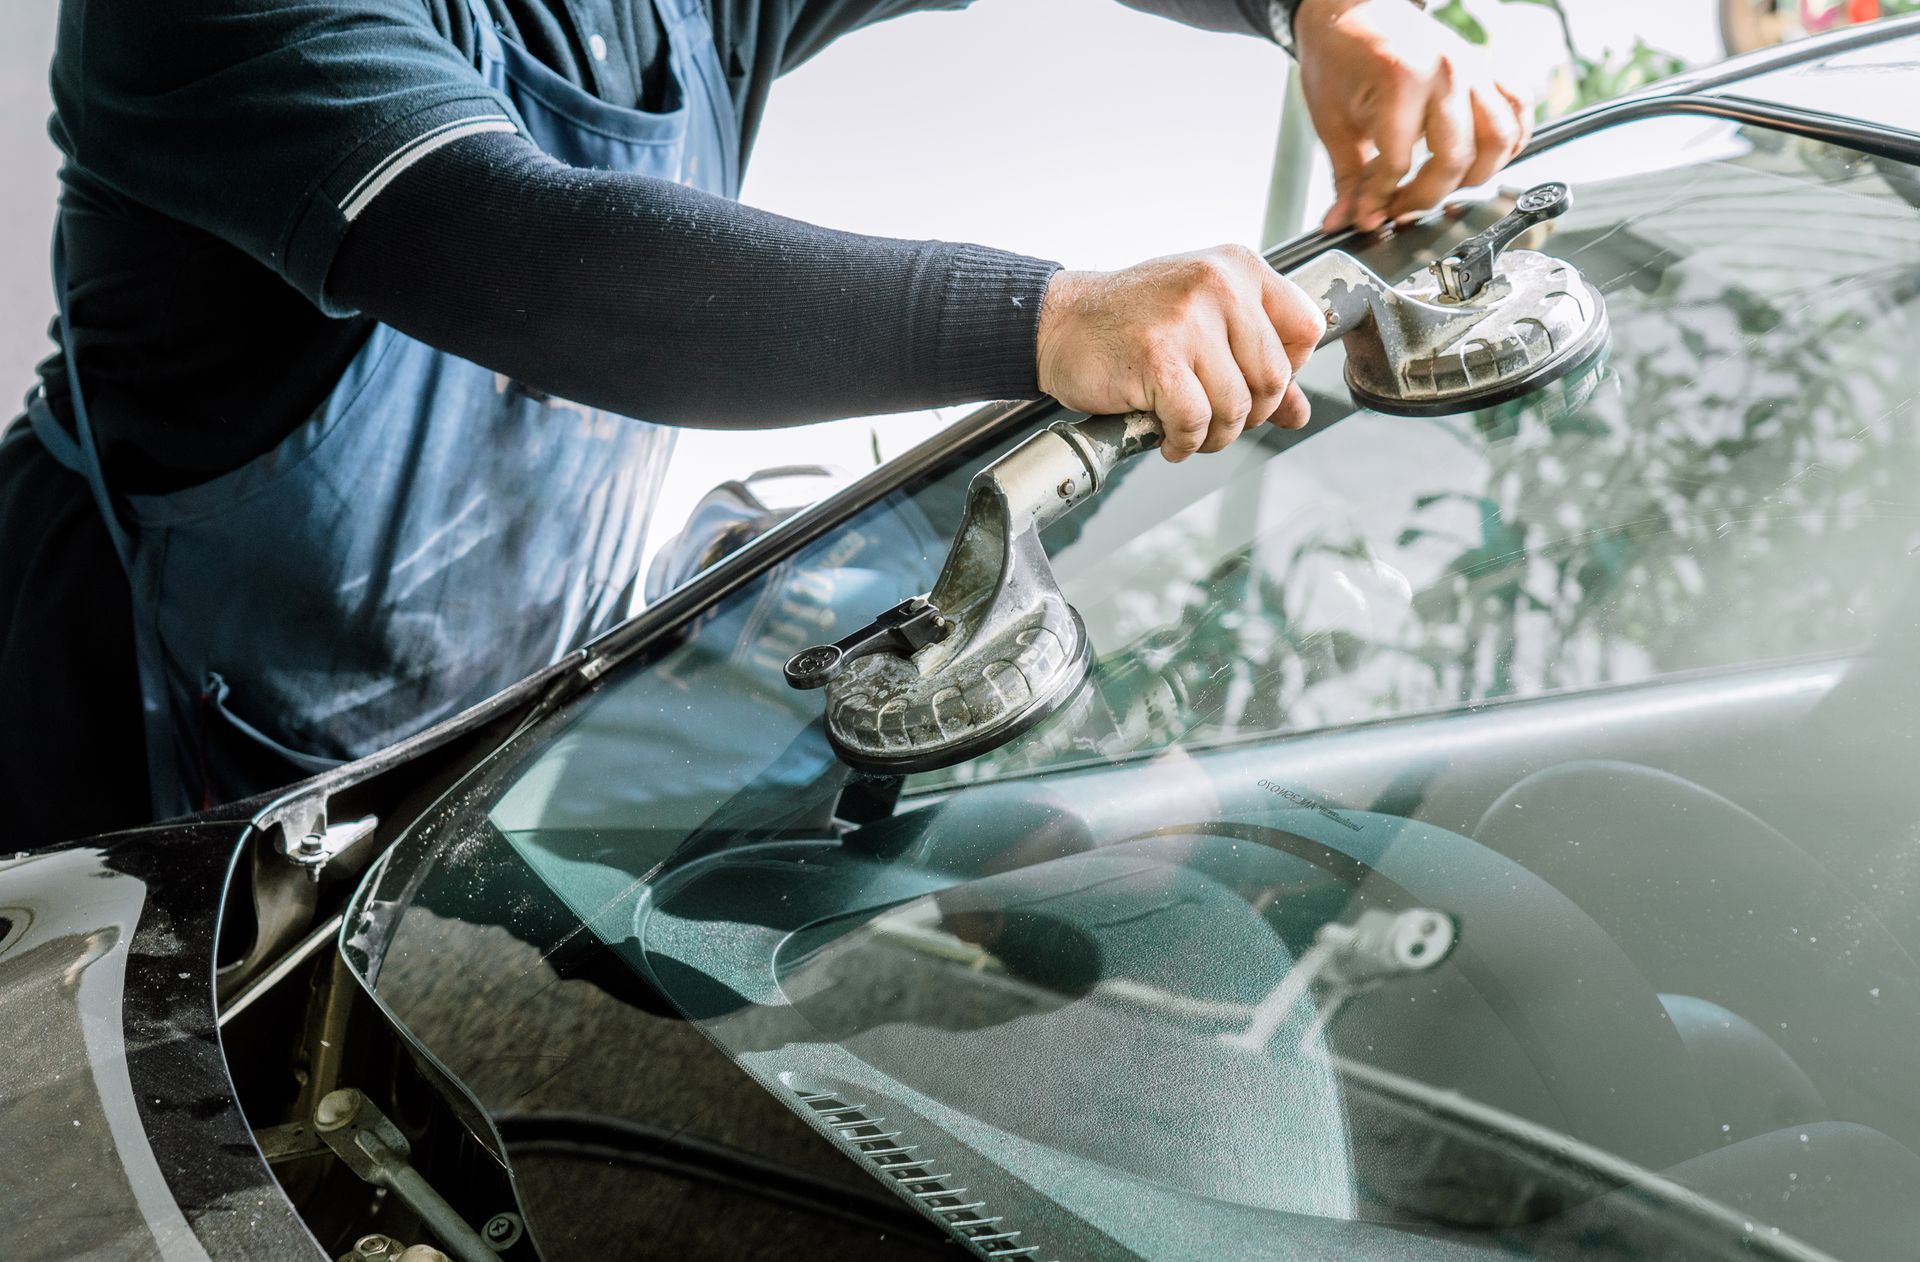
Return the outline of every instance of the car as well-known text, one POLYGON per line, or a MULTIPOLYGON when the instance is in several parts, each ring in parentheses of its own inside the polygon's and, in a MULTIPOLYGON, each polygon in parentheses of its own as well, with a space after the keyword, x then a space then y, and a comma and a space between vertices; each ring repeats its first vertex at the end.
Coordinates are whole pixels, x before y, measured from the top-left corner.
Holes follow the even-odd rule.
POLYGON ((1047 401, 991 407, 756 537, 750 495, 716 516, 728 539, 682 538, 692 575, 628 624, 453 721, 276 794, 138 830, 15 854, 0 865, 0 1257, 373 1260, 425 1245, 454 1258, 1882 1258, 1912 1256, 1920 1229, 1920 243, 1920 21, 1893 21, 1791 45, 1673 81, 1545 128, 1501 184, 1391 233, 1302 237, 1269 254, 1284 270, 1337 245, 1393 280, 1443 257, 1537 179, 1568 182, 1576 204, 1528 243, 1573 263, 1605 293, 1613 341, 1595 373, 1467 416, 1404 419, 1355 408, 1331 345, 1303 373, 1313 420, 1180 465, 1138 459, 1044 540, 1094 648, 1090 682, 1057 716, 961 764, 896 776, 855 772, 825 740, 820 697, 782 679, 789 657, 931 587, 974 474, 1059 411, 1047 401))

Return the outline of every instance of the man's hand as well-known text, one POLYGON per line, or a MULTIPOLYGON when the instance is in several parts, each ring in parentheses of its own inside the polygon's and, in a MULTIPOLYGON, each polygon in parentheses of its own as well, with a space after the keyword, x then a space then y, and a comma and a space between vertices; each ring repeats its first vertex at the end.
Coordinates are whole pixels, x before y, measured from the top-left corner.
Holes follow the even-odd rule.
POLYGON ((1045 293, 1038 330, 1037 363, 1040 388, 1069 408, 1097 415, 1144 411, 1158 415, 1165 432, 1162 454, 1176 464, 1196 451, 1213 452, 1225 447, 1252 421, 1297 428, 1308 420, 1308 403, 1293 378, 1324 333, 1324 316, 1314 302, 1249 248, 1226 245, 1209 250, 1157 259, 1114 273, 1059 272, 1045 293))
POLYGON ((1303 92, 1313 123, 1332 160, 1337 200, 1322 222, 1324 230, 1350 225, 1364 231, 1434 205, 1457 188, 1486 181, 1523 147, 1530 133, 1530 115, 1520 97, 1495 79, 1481 52, 1406 0, 1300 0, 1293 23, 1303 92), (1413 178, 1402 183, 1412 166, 1415 142, 1424 136, 1431 156, 1413 178))

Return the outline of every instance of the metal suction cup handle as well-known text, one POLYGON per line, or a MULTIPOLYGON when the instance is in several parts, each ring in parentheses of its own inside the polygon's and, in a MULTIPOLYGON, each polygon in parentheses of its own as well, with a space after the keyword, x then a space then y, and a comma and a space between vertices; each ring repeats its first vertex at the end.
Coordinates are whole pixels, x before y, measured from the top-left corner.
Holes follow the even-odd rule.
MULTIPOLYGON (((1326 312, 1327 327, 1320 346, 1369 326, 1381 343, 1381 357, 1391 362, 1405 359, 1404 335, 1395 322, 1378 319, 1384 304, 1417 307, 1358 260, 1341 251, 1329 251, 1287 274, 1326 312)), ((1553 181, 1536 186, 1516 198, 1514 210, 1431 266, 1447 301, 1464 302, 1478 296, 1492 280, 1499 254, 1532 227, 1563 214, 1573 203, 1569 186, 1553 181)), ((1081 482, 1061 481, 1057 500, 1044 504, 1035 514, 1042 526, 1098 490, 1113 466, 1125 458, 1158 448, 1165 438, 1161 423, 1152 413, 1139 412, 1118 416, 1095 417, 1078 423, 1058 422, 1050 429, 1069 441, 1087 464, 1089 477, 1081 482)), ((1456 309, 1435 306, 1428 308, 1437 319, 1454 320, 1456 309)))
POLYGON ((1478 295, 1492 280, 1495 261, 1499 253, 1532 227, 1563 214, 1573 203, 1568 185, 1555 182, 1536 186, 1517 198, 1514 210, 1482 232, 1464 242, 1449 255, 1433 264, 1431 269, 1446 297, 1454 301, 1465 301, 1478 295))
POLYGON ((906 658, 925 646, 944 640, 951 630, 951 623, 931 601, 924 597, 913 597, 881 613, 873 621, 834 643, 810 647, 790 658, 783 669, 787 683, 795 689, 813 689, 825 686, 853 660, 872 653, 889 652, 906 658))

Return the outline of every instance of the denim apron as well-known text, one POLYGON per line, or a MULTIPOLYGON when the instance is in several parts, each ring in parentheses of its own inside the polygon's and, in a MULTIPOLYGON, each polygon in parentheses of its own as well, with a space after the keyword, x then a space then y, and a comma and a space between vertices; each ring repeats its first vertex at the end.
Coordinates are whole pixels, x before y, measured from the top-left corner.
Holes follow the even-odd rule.
MULTIPOLYGON (((63 253, 56 239, 55 272, 77 437, 58 426, 42 398, 31 410, 36 431, 58 461, 86 477, 130 577, 154 816, 162 819, 249 795, 374 752, 472 705, 566 654, 626 616, 637 589, 647 516, 665 475, 673 431, 548 397, 378 324, 322 406, 276 448, 235 471, 172 494, 116 497, 105 484, 66 327, 63 253)), ((731 198, 738 189, 738 128, 702 0, 653 0, 666 31, 673 82, 662 114, 602 103, 501 38, 481 0, 468 0, 479 34, 478 70, 517 107, 526 136, 561 162, 668 179, 731 198)))

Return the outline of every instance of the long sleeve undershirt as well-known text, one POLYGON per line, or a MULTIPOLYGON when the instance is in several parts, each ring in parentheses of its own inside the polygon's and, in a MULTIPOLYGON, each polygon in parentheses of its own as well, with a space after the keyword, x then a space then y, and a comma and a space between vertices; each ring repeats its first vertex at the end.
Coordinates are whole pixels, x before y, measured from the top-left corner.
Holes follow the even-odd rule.
POLYGON ((494 134, 462 139, 418 163, 375 200, 347 233, 328 280, 329 295, 415 337, 554 395, 663 423, 720 427, 768 426, 1035 394, 1034 342, 1041 299, 1057 264, 973 245, 877 238, 806 225, 658 179, 564 167, 518 136, 494 134))

